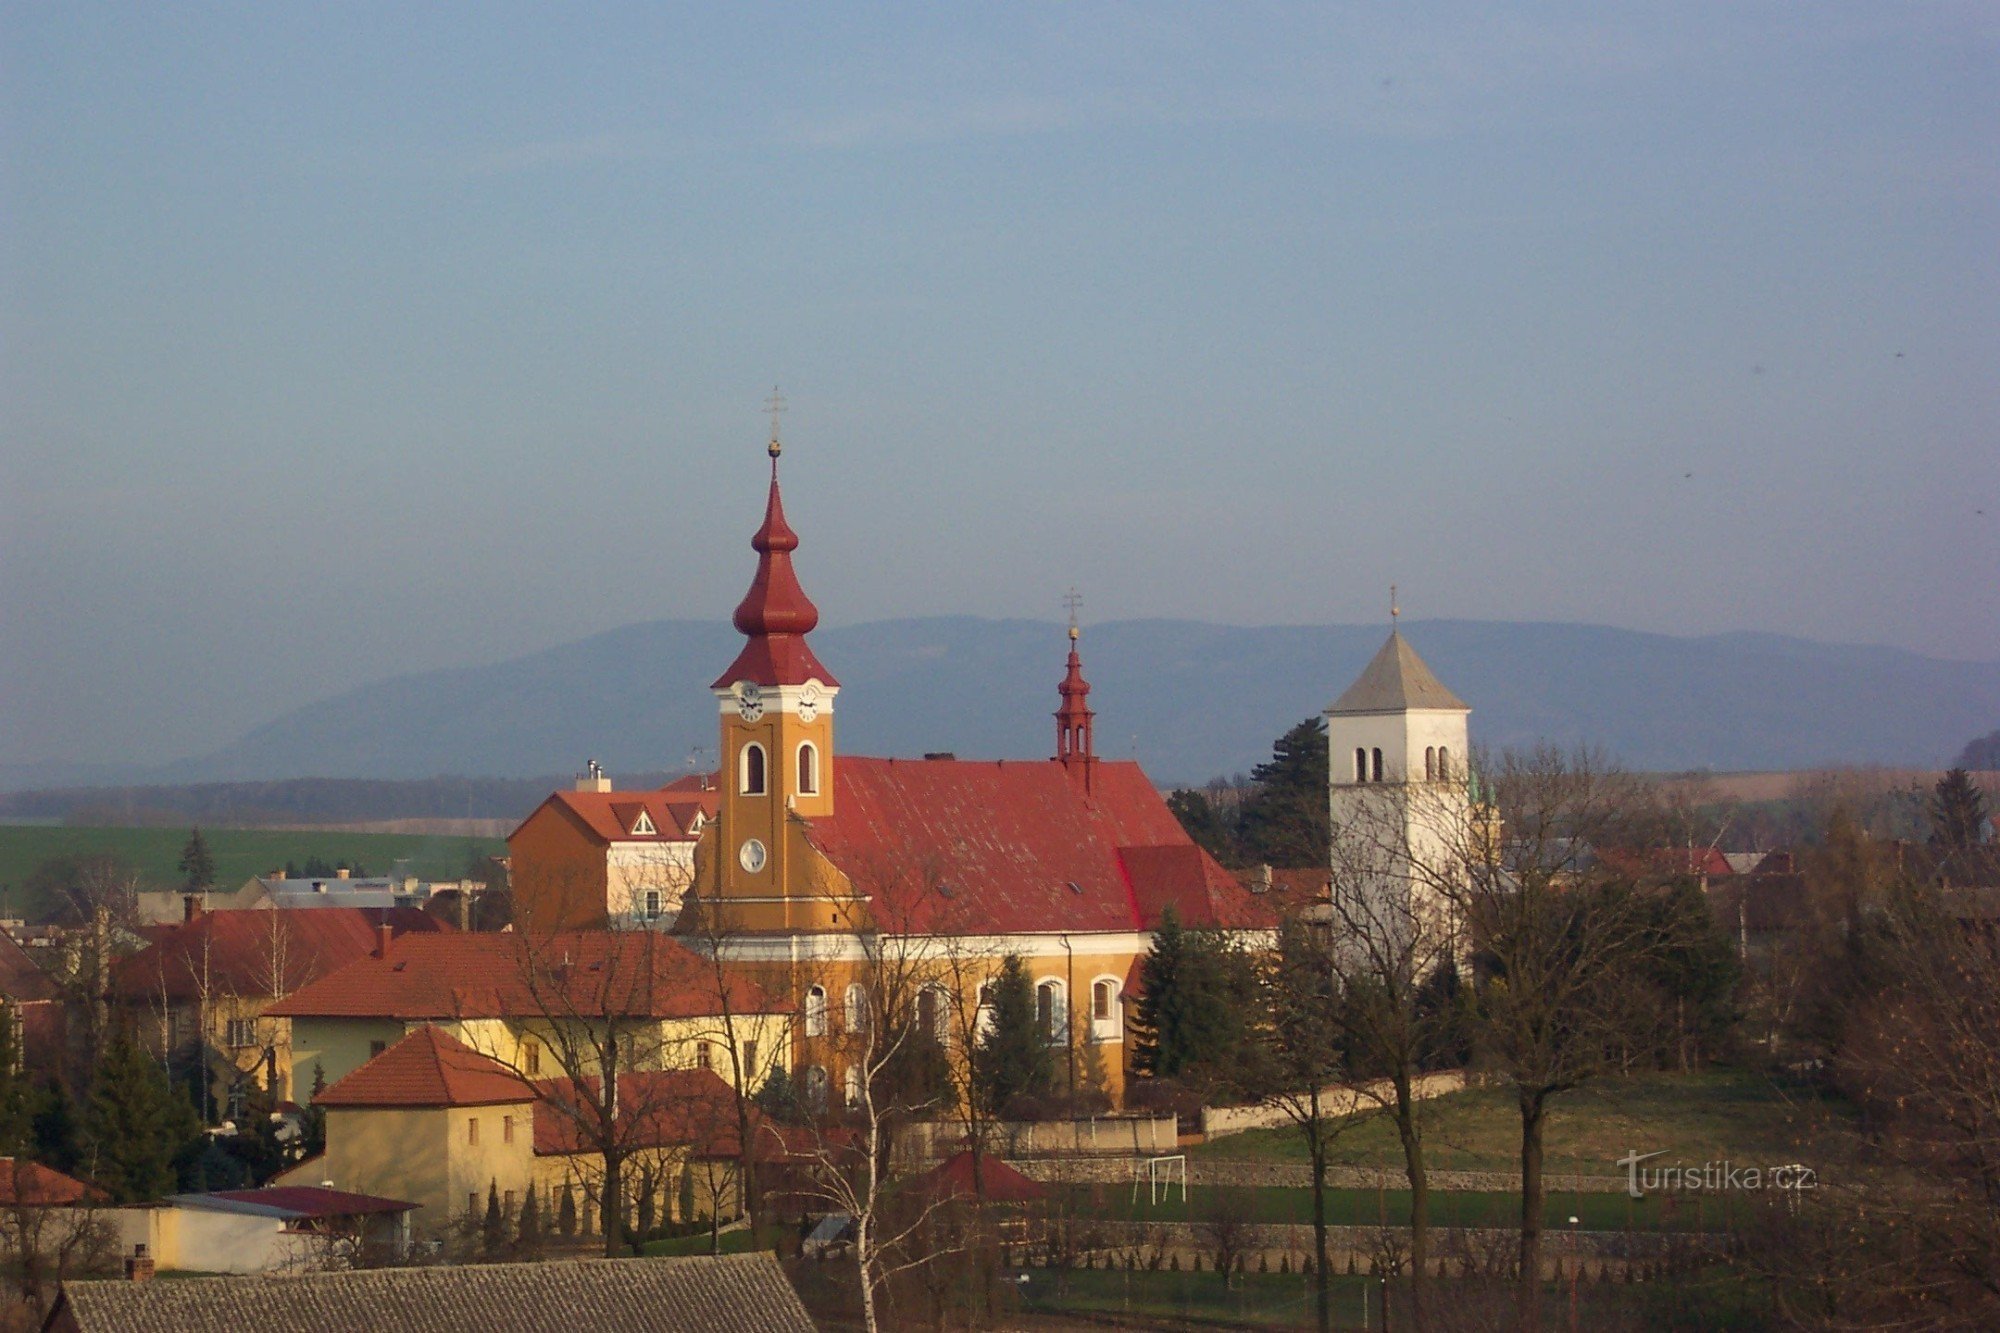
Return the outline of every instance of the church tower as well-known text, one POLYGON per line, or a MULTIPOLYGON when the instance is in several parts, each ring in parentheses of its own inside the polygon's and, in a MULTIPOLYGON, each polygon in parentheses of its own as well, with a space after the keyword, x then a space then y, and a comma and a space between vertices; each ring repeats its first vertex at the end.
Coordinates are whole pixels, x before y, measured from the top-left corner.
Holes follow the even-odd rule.
POLYGON ((1448 902, 1441 890, 1460 875, 1470 836, 1467 705, 1441 683, 1393 624, 1397 614, 1392 604, 1392 633, 1354 683, 1327 709, 1334 893, 1348 895, 1347 913, 1408 944, 1430 930, 1449 930, 1448 902))
POLYGON ((734 625, 747 639, 740 653, 711 687, 719 706, 720 803, 712 854, 716 861, 716 885, 723 897, 781 909, 746 911, 742 923, 755 928, 782 928, 797 924, 782 906, 789 897, 811 893, 799 864, 805 854, 800 821, 830 816, 834 808, 833 706, 839 683, 814 655, 805 638, 818 622, 818 611, 802 589, 791 562, 800 540, 784 517, 777 469, 781 451, 774 418, 770 444, 771 472, 765 515, 751 543, 759 558, 751 587, 734 612, 734 625))
POLYGON ((1062 764, 1078 787, 1087 794, 1092 786, 1096 761, 1093 734, 1094 714, 1086 702, 1091 688, 1082 675, 1078 645, 1080 630, 1075 618, 1076 596, 1071 593, 1071 619, 1068 631, 1070 644, 1065 677, 1059 686, 1060 706, 1055 715, 1057 730, 1056 761, 1062 764))

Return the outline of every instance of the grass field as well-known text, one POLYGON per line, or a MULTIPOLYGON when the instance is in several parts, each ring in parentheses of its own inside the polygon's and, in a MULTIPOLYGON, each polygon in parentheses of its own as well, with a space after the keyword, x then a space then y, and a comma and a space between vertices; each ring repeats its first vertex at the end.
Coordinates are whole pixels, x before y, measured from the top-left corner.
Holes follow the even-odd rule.
MULTIPOLYGON (((1036 1269, 1025 1272, 1027 1281, 1018 1288, 1021 1309, 1039 1313, 1111 1314, 1218 1322, 1237 1327, 1296 1328, 1312 1325, 1315 1298, 1310 1278, 1300 1274, 1242 1273, 1228 1289, 1220 1276, 1209 1273, 1154 1271, 1056 1271, 1036 1269)), ((1373 1278, 1335 1275, 1331 1288, 1336 1327, 1359 1328, 1380 1325, 1380 1294, 1373 1278)))
MULTIPOLYGON (((1550 1232, 1568 1230, 1568 1217, 1577 1216, 1581 1229, 1590 1231, 1682 1231, 1725 1228, 1743 1201, 1724 1194, 1706 1198, 1658 1194, 1636 1201, 1623 1194, 1557 1192, 1544 1199, 1544 1225, 1550 1232)), ((1312 1222, 1310 1190, 1302 1188, 1197 1186, 1185 1203, 1178 1194, 1153 1206, 1142 1191, 1135 1203, 1130 1186, 1081 1187, 1085 1214, 1124 1221, 1196 1223, 1215 1208, 1217 1195, 1229 1196, 1241 1216, 1260 1224, 1308 1225, 1312 1222)), ((1499 1191, 1434 1192, 1431 1207, 1433 1225, 1508 1228, 1519 1224, 1519 1194, 1499 1191)), ((1330 1189, 1325 1193, 1328 1224, 1342 1226, 1408 1225, 1410 1196, 1403 1190, 1330 1189)))
MULTIPOLYGON (((1711 1070, 1689 1075, 1652 1074, 1599 1081, 1555 1099, 1545 1132, 1548 1172, 1617 1175, 1616 1160, 1631 1151, 1666 1153, 1659 1162, 1693 1164, 1724 1158, 1745 1166, 1809 1161, 1812 1137, 1848 1125, 1846 1108, 1756 1074, 1733 1070, 1711 1070)), ((1513 1171, 1518 1168, 1519 1120, 1515 1102, 1504 1089, 1473 1089, 1428 1102, 1427 1160, 1432 1169, 1513 1171)), ((1352 1120, 1335 1145, 1334 1161, 1400 1170, 1403 1158, 1390 1120, 1365 1116, 1352 1120)), ((1305 1161, 1305 1151, 1298 1131, 1286 1128, 1234 1134, 1192 1150, 1197 1156, 1217 1158, 1305 1161)))
MULTIPOLYGON (((472 853, 495 854, 505 851, 500 840, 331 831, 203 829, 216 865, 217 887, 232 890, 254 875, 315 856, 330 862, 345 860, 376 874, 386 873, 398 858, 411 858, 413 873, 426 878, 453 879, 461 877, 472 853)), ((54 857, 110 853, 132 864, 150 888, 171 888, 181 880, 176 866, 189 833, 185 828, 127 828, 80 826, 0 825, 0 884, 5 913, 35 919, 48 905, 22 899, 22 885, 39 865, 54 857)))

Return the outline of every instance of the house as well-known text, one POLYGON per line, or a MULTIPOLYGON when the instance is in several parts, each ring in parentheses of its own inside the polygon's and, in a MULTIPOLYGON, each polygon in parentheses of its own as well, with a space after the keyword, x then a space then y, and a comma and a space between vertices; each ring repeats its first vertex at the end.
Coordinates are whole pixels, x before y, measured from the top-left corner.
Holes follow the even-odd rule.
POLYGON ((291 1024, 274 1010, 275 1002, 404 936, 434 934, 449 929, 422 913, 408 908, 371 910, 345 908, 305 911, 251 909, 205 912, 191 900, 179 926, 154 928, 152 944, 112 966, 109 994, 135 1024, 142 1042, 186 1068, 198 1059, 209 1072, 210 1115, 237 1116, 249 1089, 264 1088, 278 1101, 296 1099, 303 1091, 292 1084, 291 1024))
POLYGON ((158 1203, 110 1210, 104 1215, 116 1231, 121 1252, 144 1252, 159 1270, 210 1273, 300 1272, 357 1262, 365 1255, 398 1256, 408 1247, 410 1213, 418 1206, 404 1201, 310 1185, 172 1195, 158 1203))
POLYGON ((64 1062, 66 1029, 64 1011, 56 983, 12 936, 0 931, 0 1020, 8 1025, 17 1072, 25 1068, 45 1074, 58 1070, 64 1062))
POLYGON ((714 817, 719 797, 706 776, 693 776, 654 791, 617 791, 593 759, 572 790, 553 793, 508 836, 508 847, 515 880, 517 913, 524 929, 544 931, 600 927, 610 924, 669 928, 677 917, 683 895, 692 878, 694 848, 704 825, 714 817))
MULTIPOLYGON (((840 683, 807 643, 819 617, 791 563, 800 540, 784 516, 774 438, 766 513, 751 543, 758 559, 751 587, 733 615, 743 648, 710 687, 718 709, 720 767, 693 842, 685 902, 673 928, 695 947, 786 1000, 797 1015, 794 1075, 810 1100, 858 1099, 863 1073, 856 1050, 876 1005, 907 1006, 923 1030, 961 1056, 981 1020, 983 988, 1008 953, 1023 957, 1036 984, 1040 1013, 1067 1086, 1120 1099, 1125 1079, 1127 977, 1169 906, 1188 924, 1221 927, 1268 943, 1280 914, 1193 843, 1138 765, 1099 758, 1075 625, 1058 694, 1053 759, 866 758, 838 753, 833 722, 840 683)), ((568 887, 580 877, 528 838, 511 839, 517 914, 523 921, 583 922, 568 887)), ((574 794, 551 797, 564 819, 574 794)))
POLYGON ((594 1072, 577 1061, 610 1020, 622 1026, 619 1042, 630 1066, 713 1068, 733 1080, 730 1037, 752 1089, 789 1048, 788 1006, 748 977, 725 975, 684 943, 655 931, 534 932, 408 934, 299 990, 266 1011, 288 1023, 291 1082, 304 1102, 317 1084, 333 1084, 420 1028, 434 1025, 528 1078, 594 1072))
MULTIPOLYGON (((603 1103, 594 1081, 582 1090, 568 1078, 530 1079, 468 1046, 440 1026, 424 1026, 321 1092, 315 1102, 327 1114, 325 1152, 278 1176, 279 1183, 319 1181, 338 1188, 413 1200, 423 1208, 415 1222, 417 1234, 432 1237, 475 1231, 495 1197, 512 1225, 533 1190, 544 1225, 554 1228, 565 1198, 586 1233, 595 1229, 602 1174, 600 1146, 585 1129, 603 1103)), ((679 1219, 688 1206, 704 1216, 736 1217, 742 1205, 734 1167, 741 1157, 736 1098, 729 1085, 709 1069, 628 1071, 619 1082, 620 1143, 630 1154, 624 1197, 629 1222, 639 1215, 639 1194, 653 1190, 648 1212, 662 1220, 679 1219)), ((754 1108, 745 1108, 755 1136, 753 1151, 775 1160, 787 1156, 788 1142, 754 1108)))
POLYGON ((771 1254, 376 1269, 281 1278, 237 1277, 178 1281, 66 1282, 43 1327, 45 1333, 241 1333, 245 1330, 315 1330, 321 1333, 369 1333, 383 1329, 422 1329, 429 1333, 574 1333, 583 1329, 615 1329, 632 1333, 812 1333, 814 1324, 771 1254))

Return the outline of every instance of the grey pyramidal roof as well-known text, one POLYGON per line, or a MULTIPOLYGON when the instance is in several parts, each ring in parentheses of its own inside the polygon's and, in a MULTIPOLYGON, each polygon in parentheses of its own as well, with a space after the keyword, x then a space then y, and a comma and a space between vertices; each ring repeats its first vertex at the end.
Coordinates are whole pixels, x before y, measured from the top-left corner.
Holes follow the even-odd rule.
POLYGON ((260 1276, 136 1282, 100 1281, 67 1282, 51 1316, 50 1327, 121 1333, 306 1333, 374 1333, 385 1328, 428 1333, 573 1333, 580 1328, 663 1333, 812 1333, 815 1326, 771 1253, 713 1257, 563 1261, 467 1266, 368 1270, 300 1276, 260 1276))
POLYGON ((1326 711, 1333 714, 1356 714, 1427 710, 1472 710, 1444 685, 1397 631, 1393 629, 1388 639, 1353 684, 1326 711))

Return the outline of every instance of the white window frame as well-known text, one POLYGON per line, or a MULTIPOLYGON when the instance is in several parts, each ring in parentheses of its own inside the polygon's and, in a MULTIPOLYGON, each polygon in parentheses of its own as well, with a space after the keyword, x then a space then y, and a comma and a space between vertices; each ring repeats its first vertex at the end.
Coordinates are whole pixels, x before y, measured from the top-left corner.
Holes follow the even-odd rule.
POLYGON ((1097 1042, 1108 1042, 1120 1040, 1122 1033, 1122 979, 1113 974, 1100 974, 1092 979, 1090 990, 1090 1040, 1097 1042), (1098 1018, 1096 1008, 1098 986, 1110 986, 1110 1001, 1105 1018, 1098 1018))
POLYGON ((1037 1025, 1042 1026, 1042 1013, 1041 994, 1045 987, 1052 991, 1049 1019, 1045 1031, 1045 1040, 1052 1045, 1063 1045, 1068 1039, 1068 1019, 1066 991, 1062 979, 1054 977, 1037 979, 1035 987, 1037 1025))
POLYGON ((744 745, 739 753, 739 794, 749 796, 768 795, 771 783, 771 773, 768 753, 761 742, 752 741, 744 745), (753 790, 750 785, 751 756, 753 752, 760 757, 763 781, 761 786, 753 790))
POLYGON ((824 1037, 827 1033, 827 1015, 828 995, 824 986, 816 984, 807 988, 803 1000, 803 1032, 806 1037, 824 1037))
POLYGON ((817 747, 812 741, 803 741, 797 747, 795 753, 796 792, 803 795, 819 795, 821 786, 821 764, 817 747))

